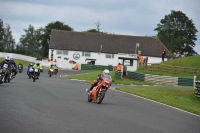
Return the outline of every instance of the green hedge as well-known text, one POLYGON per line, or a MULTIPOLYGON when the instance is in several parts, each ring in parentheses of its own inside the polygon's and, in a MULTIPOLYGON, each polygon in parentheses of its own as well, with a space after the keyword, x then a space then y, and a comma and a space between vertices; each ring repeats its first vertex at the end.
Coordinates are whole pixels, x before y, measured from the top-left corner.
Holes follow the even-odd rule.
POLYGON ((97 65, 85 64, 81 64, 81 70, 103 70, 108 69, 109 71, 113 71, 113 66, 109 65, 110 66, 97 65))

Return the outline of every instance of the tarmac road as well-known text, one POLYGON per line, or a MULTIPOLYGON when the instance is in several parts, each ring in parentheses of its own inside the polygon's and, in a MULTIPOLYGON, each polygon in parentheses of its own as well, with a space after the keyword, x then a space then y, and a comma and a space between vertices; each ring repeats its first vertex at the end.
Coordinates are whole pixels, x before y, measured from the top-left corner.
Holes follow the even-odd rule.
POLYGON ((107 91, 105 98, 101 104, 91 103, 87 102, 87 95, 85 91, 90 85, 86 84, 83 82, 70 80, 60 77, 60 75, 68 75, 78 73, 81 71, 65 70, 59 70, 58 75, 53 75, 52 77, 48 77, 46 69, 41 75, 40 79, 35 82, 28 78, 25 71, 21 74, 17 74, 16 78, 11 81, 11 83, 5 83, 0 85, 0 133, 89 133, 146 133, 200 133, 200 117, 189 113, 185 112, 160 104, 144 99, 117 91, 111 89, 107 91))

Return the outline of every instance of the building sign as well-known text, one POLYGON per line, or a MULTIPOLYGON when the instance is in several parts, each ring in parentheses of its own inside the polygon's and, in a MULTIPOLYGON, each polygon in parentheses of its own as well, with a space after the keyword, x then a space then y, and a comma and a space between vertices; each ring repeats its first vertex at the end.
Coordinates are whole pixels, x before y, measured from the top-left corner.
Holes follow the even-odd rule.
POLYGON ((76 51, 73 55, 73 57, 76 61, 77 60, 80 58, 80 54, 77 52, 76 51))

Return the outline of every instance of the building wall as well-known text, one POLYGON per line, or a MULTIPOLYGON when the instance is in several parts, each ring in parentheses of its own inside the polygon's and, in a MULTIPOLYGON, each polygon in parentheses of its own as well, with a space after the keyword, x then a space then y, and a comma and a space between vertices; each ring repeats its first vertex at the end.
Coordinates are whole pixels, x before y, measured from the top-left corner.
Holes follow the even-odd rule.
MULTIPOLYGON (((79 69, 81 69, 80 67, 81 65, 79 64, 86 64, 89 62, 85 60, 87 59, 96 59, 95 64, 96 65, 110 65, 115 66, 119 63, 123 64, 122 63, 122 60, 119 60, 118 57, 129 57, 129 54, 114 54, 114 57, 112 58, 106 58, 106 53, 100 53, 90 52, 90 57, 83 55, 83 52, 81 51, 66 51, 53 49, 49 49, 49 58, 51 59, 52 50, 53 50, 53 62, 56 58, 57 62, 57 65, 61 67, 62 68, 67 68, 72 69, 75 64, 70 64, 69 61, 72 60, 78 63, 79 65, 79 69), (74 57, 77 55, 80 58, 75 59, 74 57), (61 54, 58 54, 59 53, 61 54)), ((161 58, 155 57, 148 57, 148 63, 159 63, 163 60, 161 58)), ((133 63, 135 65, 132 67, 127 67, 128 71, 129 70, 135 71, 137 68, 137 62, 135 59, 133 63)), ((136 58, 136 55, 133 54, 132 57, 135 58, 136 58)), ((126 63, 125 61, 125 64, 129 64, 128 62, 126 63)), ((111 56, 113 56, 112 54, 111 56)))

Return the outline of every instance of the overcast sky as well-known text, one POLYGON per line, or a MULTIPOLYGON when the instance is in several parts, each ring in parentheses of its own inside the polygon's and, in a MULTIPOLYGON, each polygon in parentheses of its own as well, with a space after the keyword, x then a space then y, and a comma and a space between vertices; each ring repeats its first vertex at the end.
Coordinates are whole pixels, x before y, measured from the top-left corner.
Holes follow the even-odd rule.
POLYGON ((100 31, 111 33, 124 35, 143 36, 154 36, 158 33, 154 30, 157 26, 157 25, 164 16, 170 14, 172 10, 178 11, 179 10, 186 14, 190 20, 191 18, 198 31, 197 36, 196 47, 193 49, 200 54, 200 0, 97 0, 32 0, 0 0, 0 17, 4 23, 8 23, 11 27, 12 32, 16 42, 18 43, 21 35, 25 33, 23 29, 27 29, 30 24, 36 29, 44 27, 49 23, 57 21, 60 21, 67 25, 71 27, 76 31, 85 31, 91 29, 96 29, 96 23, 100 20, 102 30, 100 31))

